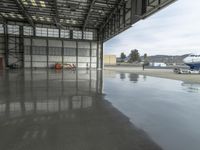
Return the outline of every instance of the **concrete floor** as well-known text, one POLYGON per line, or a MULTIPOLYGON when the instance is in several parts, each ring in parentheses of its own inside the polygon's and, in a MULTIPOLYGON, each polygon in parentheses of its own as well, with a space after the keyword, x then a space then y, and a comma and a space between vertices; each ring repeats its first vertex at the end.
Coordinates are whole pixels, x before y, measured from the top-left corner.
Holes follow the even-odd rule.
POLYGON ((115 108, 103 97, 106 97, 102 93, 102 72, 84 70, 80 70, 75 72, 71 71, 38 70, 18 70, 14 71, 0 72, 0 149, 3 150, 160 150, 161 148, 152 141, 145 132, 137 128, 130 122, 128 118, 115 108))

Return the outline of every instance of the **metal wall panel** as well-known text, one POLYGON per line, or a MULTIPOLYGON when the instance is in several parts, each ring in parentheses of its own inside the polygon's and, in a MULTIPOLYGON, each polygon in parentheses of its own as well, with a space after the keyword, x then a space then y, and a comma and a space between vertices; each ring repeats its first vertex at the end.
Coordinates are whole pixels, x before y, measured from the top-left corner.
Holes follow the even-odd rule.
POLYGON ((33 41, 32 45, 35 46, 47 46, 47 40, 45 39, 33 39, 33 41))
POLYGON ((50 39, 51 40, 38 38, 36 39, 32 39, 32 47, 31 44, 31 39, 29 38, 25 38, 24 41, 24 66, 27 67, 46 67, 48 66, 50 68, 54 67, 56 63, 70 64, 74 64, 81 68, 91 67, 94 68, 96 67, 97 60, 96 56, 97 52, 97 42, 81 41, 70 41, 58 39, 54 40, 50 39), (62 56, 62 52, 63 50, 63 54, 62 56))
POLYGON ((70 63, 76 63, 76 57, 70 56, 64 56, 64 62, 67 62, 65 63, 70 62, 68 63, 72 62, 70 63))
POLYGON ((49 40, 49 47, 62 47, 62 41, 60 40, 49 40))
POLYGON ((4 44, 4 37, 0 35, 0 55, 3 55, 5 51, 4 44))

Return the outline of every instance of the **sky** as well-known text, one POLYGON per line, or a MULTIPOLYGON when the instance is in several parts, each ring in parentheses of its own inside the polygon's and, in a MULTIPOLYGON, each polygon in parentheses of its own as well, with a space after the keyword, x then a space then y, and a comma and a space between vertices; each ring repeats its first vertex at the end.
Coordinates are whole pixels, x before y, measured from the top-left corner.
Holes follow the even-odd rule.
POLYGON ((151 55, 179 55, 191 53, 200 53, 200 0, 177 0, 176 2, 163 9, 151 16, 132 25, 132 27, 113 38, 108 41, 104 44, 104 54, 114 54, 120 57, 120 53, 123 52, 128 55, 132 49, 138 49, 141 55, 145 53, 150 56, 151 55))

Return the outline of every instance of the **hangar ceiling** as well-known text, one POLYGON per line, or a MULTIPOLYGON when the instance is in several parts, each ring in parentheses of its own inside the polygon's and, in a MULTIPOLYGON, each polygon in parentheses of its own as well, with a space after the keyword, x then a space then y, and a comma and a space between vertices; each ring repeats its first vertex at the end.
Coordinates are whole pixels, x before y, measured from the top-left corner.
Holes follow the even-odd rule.
POLYGON ((133 24, 141 19, 148 17, 148 16, 175 1, 176 0, 1 0, 0 7, 0 15, 2 20, 27 23, 31 26, 35 27, 39 24, 52 25, 58 28, 76 28, 83 31, 87 29, 93 29, 97 30, 102 37, 104 41, 109 39, 128 28, 133 24))

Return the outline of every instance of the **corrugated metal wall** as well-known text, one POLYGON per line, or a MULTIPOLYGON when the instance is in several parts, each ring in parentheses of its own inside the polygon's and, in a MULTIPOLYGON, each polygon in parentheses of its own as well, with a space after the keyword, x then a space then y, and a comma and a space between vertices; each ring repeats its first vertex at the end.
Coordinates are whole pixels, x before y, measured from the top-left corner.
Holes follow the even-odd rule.
POLYGON ((75 64, 77 67, 82 68, 87 68, 85 67, 92 68, 96 68, 97 66, 97 42, 91 41, 71 41, 63 40, 55 39, 57 40, 40 38, 35 39, 29 38, 25 38, 24 41, 24 67, 27 68, 43 68, 47 67, 52 68, 56 63, 67 64, 75 64))
MULTIPOLYGON (((71 38, 71 34, 69 37, 62 37, 63 31, 62 32, 55 28, 56 32, 55 32, 57 36, 52 38, 51 33, 51 28, 41 28, 45 29, 45 32, 39 30, 40 28, 36 27, 36 34, 33 34, 33 28, 24 26, 14 25, 4 25, 0 24, 0 57, 4 57, 5 63, 7 67, 14 65, 20 68, 50 68, 54 67, 56 63, 67 64, 73 64, 80 68, 93 68, 100 67, 100 62, 97 65, 98 60, 101 61, 100 56, 97 58, 98 54, 100 55, 100 49, 102 43, 97 42, 95 38, 92 38, 94 34, 92 31, 92 37, 89 39, 81 37, 83 39, 75 38, 71 38), (99 53, 96 52, 99 51, 99 53)), ((83 32, 86 33, 91 33, 89 32, 83 32)))

